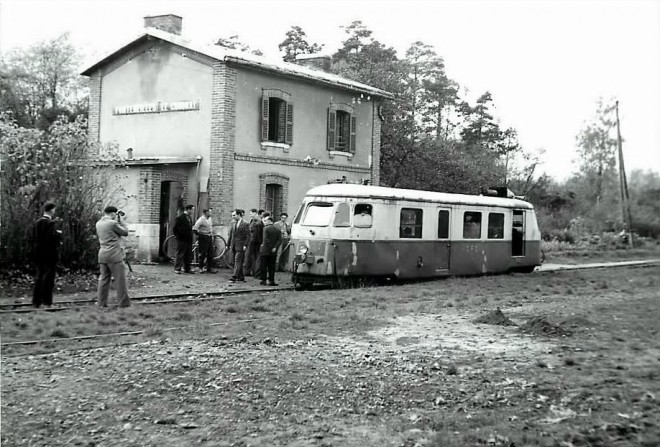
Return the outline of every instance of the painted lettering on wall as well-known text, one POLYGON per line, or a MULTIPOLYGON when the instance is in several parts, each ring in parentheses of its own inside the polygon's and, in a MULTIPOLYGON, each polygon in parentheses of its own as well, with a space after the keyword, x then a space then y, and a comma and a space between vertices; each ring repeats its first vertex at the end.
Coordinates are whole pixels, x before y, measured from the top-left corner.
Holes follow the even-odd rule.
POLYGON ((117 106, 113 108, 113 115, 126 115, 152 113, 158 113, 199 110, 200 108, 200 100, 196 101, 183 101, 165 102, 161 101, 152 103, 138 104, 122 106, 117 106))

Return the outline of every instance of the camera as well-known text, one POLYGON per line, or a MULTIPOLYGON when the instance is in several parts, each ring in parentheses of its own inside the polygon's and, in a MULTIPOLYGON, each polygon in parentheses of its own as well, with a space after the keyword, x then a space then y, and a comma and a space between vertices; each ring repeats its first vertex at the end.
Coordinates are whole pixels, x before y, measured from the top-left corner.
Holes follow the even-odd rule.
POLYGON ((123 217, 125 216, 125 212, 122 210, 118 210, 117 213, 118 216, 123 217))

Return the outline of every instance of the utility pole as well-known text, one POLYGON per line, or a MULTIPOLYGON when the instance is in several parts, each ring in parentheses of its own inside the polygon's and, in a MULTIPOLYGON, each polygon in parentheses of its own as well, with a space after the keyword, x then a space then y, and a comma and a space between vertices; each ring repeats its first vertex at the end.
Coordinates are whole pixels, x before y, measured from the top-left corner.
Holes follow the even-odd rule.
POLYGON ((617 99, 615 105, 617 130, 618 150, 620 195, 621 199, 622 213, 623 220, 627 228, 628 236, 628 244, 630 248, 633 248, 632 220, 631 216, 627 184, 622 147, 622 141, 620 129, 619 112, 619 103, 617 99))

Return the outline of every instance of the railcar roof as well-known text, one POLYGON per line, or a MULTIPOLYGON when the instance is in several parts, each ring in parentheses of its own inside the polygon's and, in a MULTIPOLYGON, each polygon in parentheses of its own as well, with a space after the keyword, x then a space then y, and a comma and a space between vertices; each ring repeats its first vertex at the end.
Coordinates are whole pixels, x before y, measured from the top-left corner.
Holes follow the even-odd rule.
POLYGON ((363 185, 345 184, 329 184, 312 188, 307 192, 306 197, 328 197, 347 198, 351 197, 359 198, 395 200, 424 201, 454 204, 516 208, 533 209, 532 205, 524 200, 508 198, 445 193, 419 190, 402 189, 363 185))

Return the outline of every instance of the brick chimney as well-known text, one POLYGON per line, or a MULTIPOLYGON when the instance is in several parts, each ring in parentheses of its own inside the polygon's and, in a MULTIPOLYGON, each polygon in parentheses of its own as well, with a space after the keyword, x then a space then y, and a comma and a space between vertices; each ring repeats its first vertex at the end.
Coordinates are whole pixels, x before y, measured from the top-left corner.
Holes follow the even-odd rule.
POLYGON ((149 27, 158 29, 172 34, 181 35, 182 25, 182 17, 172 14, 165 14, 167 15, 148 16, 144 17, 144 27, 147 28, 149 27))
POLYGON ((327 55, 311 54, 297 54, 296 57, 295 63, 299 65, 305 66, 310 68, 327 72, 330 72, 331 64, 332 63, 331 56, 327 55))

